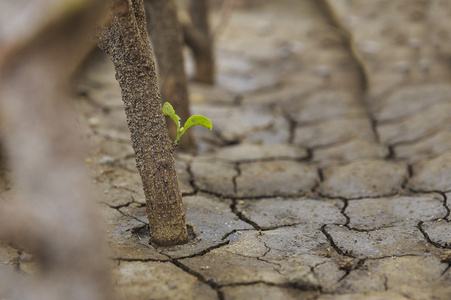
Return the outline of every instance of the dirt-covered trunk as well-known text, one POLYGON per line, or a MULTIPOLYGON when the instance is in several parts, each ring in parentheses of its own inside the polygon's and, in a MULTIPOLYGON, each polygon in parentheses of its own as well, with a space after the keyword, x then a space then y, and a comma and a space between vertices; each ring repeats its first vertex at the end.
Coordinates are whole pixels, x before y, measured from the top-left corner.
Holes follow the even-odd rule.
POLYGON ((174 147, 169 138, 163 113, 158 90, 156 70, 146 26, 146 19, 143 0, 111 0, 110 4, 111 16, 111 27, 105 29, 98 35, 97 44, 110 55, 115 67, 117 79, 120 85, 128 124, 131 134, 132 145, 135 152, 136 163, 142 179, 147 206, 147 215, 149 222, 152 243, 163 245, 183 244, 187 241, 187 233, 184 210, 173 155, 174 147))
POLYGON ((208 17, 209 7, 208 0, 189 0, 188 6, 188 10, 191 20, 191 24, 184 24, 183 28, 185 43, 191 48, 195 62, 195 75, 194 79, 199 82, 210 84, 214 84, 215 80, 215 65, 214 61, 213 38, 210 32, 208 17))
MULTIPOLYGON (((174 0, 145 0, 145 4, 147 19, 147 27, 152 43, 157 65, 158 79, 161 94, 163 102, 170 102, 181 119, 182 123, 190 117, 190 113, 188 93, 187 80, 182 49, 183 45, 181 28, 177 16, 177 9, 174 0)), ((179 147, 187 149, 192 146, 193 142, 191 133, 189 130, 180 141, 179 147)), ((176 139, 177 133, 175 124, 167 117, 169 132, 172 140, 176 139)))

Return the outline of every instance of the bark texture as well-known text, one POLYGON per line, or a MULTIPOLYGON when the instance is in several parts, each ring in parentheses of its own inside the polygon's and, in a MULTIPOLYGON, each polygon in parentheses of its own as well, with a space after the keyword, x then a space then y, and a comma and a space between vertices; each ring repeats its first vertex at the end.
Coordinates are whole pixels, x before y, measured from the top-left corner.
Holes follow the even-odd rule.
MULTIPOLYGON (((175 2, 172 0, 145 0, 147 27, 151 40, 156 60, 159 86, 162 98, 162 102, 170 102, 176 112, 181 118, 182 125, 190 116, 189 100, 186 74, 182 49, 183 45, 182 38, 182 31, 177 18, 177 11, 175 2)), ((179 146, 183 149, 189 148, 193 145, 193 141, 191 131, 187 131, 180 141, 179 146)), ((175 125, 168 116, 166 119, 168 126, 171 139, 175 140, 177 134, 175 125)))
POLYGON ((147 205, 147 214, 151 236, 151 242, 160 245, 184 244, 188 239, 184 211, 173 154, 174 147, 168 136, 165 119, 162 111, 161 98, 158 89, 156 70, 146 26, 146 18, 143 0, 112 0, 111 5, 111 26, 103 30, 98 37, 97 42, 100 48, 110 55, 115 67, 117 79, 121 88, 125 111, 135 154, 136 164, 141 176, 147 205))
POLYGON ((13 173, 14 193, 7 187, 0 198, 0 239, 12 242, 34 255, 39 270, 32 276, 20 276, 14 273, 4 274, 6 268, 0 268, 0 299, 111 299, 106 256, 102 238, 103 234, 96 209, 95 197, 90 189, 91 183, 83 162, 86 156, 72 107, 68 106, 70 76, 82 59, 88 44, 89 24, 95 24, 98 11, 93 1, 85 2, 75 7, 71 1, 56 1, 38 0, 27 3, 27 9, 33 12, 33 18, 23 18, 23 3, 13 1, 2 4, 1 23, 7 18, 11 22, 8 32, 0 30, 0 39, 3 43, 0 49, 0 106, 2 125, 2 143, 8 155, 8 161, 13 173), (15 24, 18 28, 12 28, 11 24, 15 24))
POLYGON ((210 84, 214 84, 215 80, 215 69, 213 45, 213 38, 210 32, 208 18, 209 7, 208 0, 189 0, 188 6, 188 10, 191 20, 191 24, 183 24, 183 31, 185 42, 191 49, 195 60, 195 75, 194 79, 199 82, 210 84))

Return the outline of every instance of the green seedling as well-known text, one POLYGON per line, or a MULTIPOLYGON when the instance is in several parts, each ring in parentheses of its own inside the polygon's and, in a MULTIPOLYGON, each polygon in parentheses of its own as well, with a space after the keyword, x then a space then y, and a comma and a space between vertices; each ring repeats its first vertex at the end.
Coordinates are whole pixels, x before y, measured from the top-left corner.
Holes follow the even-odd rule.
POLYGON ((195 125, 199 125, 207 128, 212 130, 212 124, 210 120, 204 116, 200 115, 194 115, 188 118, 183 127, 180 127, 180 118, 175 112, 171 104, 166 101, 163 106, 163 113, 171 118, 175 123, 177 127, 177 136, 174 142, 177 145, 181 137, 186 131, 186 130, 195 125))

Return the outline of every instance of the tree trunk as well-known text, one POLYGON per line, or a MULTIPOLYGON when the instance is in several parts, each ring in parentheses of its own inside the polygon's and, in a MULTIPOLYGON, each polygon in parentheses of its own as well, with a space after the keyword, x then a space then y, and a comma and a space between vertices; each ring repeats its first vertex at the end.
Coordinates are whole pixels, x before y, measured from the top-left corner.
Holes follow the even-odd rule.
POLYGON ((195 62, 195 79, 196 81, 208 84, 214 84, 215 80, 215 68, 213 48, 213 38, 210 32, 208 18, 208 13, 209 9, 208 0, 189 0, 188 9, 192 24, 184 24, 183 31, 186 44, 191 48, 195 62))
POLYGON ((146 28, 145 13, 143 0, 111 0, 110 4, 111 16, 111 27, 103 30, 98 37, 97 42, 100 48, 104 50, 110 55, 116 69, 116 78, 120 84, 127 121, 131 134, 132 145, 135 152, 136 164, 142 178, 152 243, 163 245, 181 244, 187 242, 187 234, 184 210, 173 155, 174 147, 169 138, 161 105, 154 62, 150 42, 146 28))
MULTIPOLYGON (((158 80, 162 98, 162 102, 170 102, 181 119, 182 125, 190 116, 188 91, 182 47, 182 33, 180 25, 177 18, 177 10, 174 0, 145 0, 145 4, 147 20, 147 29, 151 39, 157 64, 158 80)), ((186 131, 178 146, 185 149, 192 147, 193 143, 191 131, 186 131)), ((166 120, 168 124, 170 138, 174 141, 177 135, 175 124, 167 116, 166 120)))

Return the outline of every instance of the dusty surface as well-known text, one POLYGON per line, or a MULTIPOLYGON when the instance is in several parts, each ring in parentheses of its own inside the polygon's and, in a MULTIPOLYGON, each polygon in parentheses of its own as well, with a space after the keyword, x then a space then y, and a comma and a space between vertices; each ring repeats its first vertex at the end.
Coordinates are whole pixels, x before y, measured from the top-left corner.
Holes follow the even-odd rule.
MULTIPOLYGON (((112 66, 105 55, 90 68, 79 87, 78 105, 83 113, 80 123, 89 125, 86 139, 92 149, 87 160, 93 172, 93 182, 103 194, 99 202, 106 224, 116 295, 122 299, 451 299, 451 141, 450 21, 451 7, 450 1, 330 1, 335 13, 333 17, 311 1, 287 0, 235 11, 227 28, 217 42, 218 84, 214 87, 190 84, 192 111, 209 117, 214 125, 213 133, 200 127, 193 130, 199 145, 199 153, 177 153, 177 163, 188 223, 194 232, 190 244, 169 248, 155 248, 149 245, 144 197, 135 165, 118 86, 112 66)), ((1 242, 0 263, 31 273, 33 266, 26 254, 1 242)))

